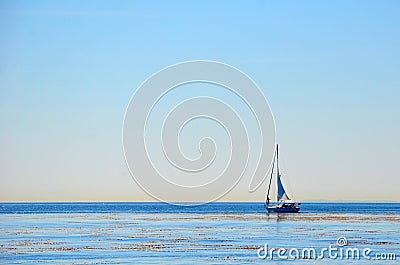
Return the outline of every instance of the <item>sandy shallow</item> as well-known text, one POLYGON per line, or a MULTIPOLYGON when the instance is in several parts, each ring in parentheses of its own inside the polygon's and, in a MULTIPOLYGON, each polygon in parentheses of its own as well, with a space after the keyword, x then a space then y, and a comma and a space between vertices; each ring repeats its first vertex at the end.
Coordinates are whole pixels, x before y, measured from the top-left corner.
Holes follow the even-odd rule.
MULTIPOLYGON (((278 259, 270 260, 259 259, 256 251, 267 243, 270 248, 301 248, 312 247, 318 249, 337 244, 337 238, 345 237, 347 241, 346 247, 371 248, 374 252, 393 253, 400 259, 400 214, 313 214, 309 213, 280 215, 252 214, 158 214, 103 213, 75 214, 2 214, 0 233, 0 262, 4 264, 35 264, 39 263, 60 264, 221 264, 228 261, 239 264, 252 264, 281 263, 287 261, 278 259)), ((298 259, 290 263, 320 263, 320 260, 298 259)), ((346 263, 363 264, 371 263, 371 260, 346 260, 346 263)), ((338 264, 338 260, 324 258, 324 263, 338 264)), ((393 264, 397 261, 385 261, 393 264)))

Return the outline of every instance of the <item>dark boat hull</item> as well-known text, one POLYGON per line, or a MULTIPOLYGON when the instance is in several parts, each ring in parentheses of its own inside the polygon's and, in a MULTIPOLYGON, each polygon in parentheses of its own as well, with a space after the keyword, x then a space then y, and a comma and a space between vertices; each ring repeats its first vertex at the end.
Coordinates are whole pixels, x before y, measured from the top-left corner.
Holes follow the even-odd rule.
POLYGON ((300 209, 299 207, 266 207, 268 213, 298 213, 300 209))

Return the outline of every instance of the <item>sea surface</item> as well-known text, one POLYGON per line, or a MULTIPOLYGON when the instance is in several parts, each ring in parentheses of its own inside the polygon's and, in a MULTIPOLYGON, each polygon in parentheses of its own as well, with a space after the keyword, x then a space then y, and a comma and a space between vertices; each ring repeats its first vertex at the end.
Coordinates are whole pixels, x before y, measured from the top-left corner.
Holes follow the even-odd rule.
POLYGON ((266 214, 263 203, 213 203, 192 207, 175 206, 163 203, 0 203, 0 264, 250 264, 400 264, 400 203, 302 203, 300 214, 266 214))

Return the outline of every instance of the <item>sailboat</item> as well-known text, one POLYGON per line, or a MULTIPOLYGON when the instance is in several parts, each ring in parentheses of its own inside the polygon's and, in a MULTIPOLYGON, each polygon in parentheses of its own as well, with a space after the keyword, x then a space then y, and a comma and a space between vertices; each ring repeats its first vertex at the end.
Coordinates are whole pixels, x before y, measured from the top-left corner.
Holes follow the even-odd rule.
POLYGON ((290 199, 289 196, 285 190, 281 179, 281 175, 279 169, 279 147, 277 144, 273 163, 271 172, 267 194, 266 202, 265 206, 269 214, 270 213, 295 213, 299 212, 300 208, 300 203, 297 203, 290 199), (275 161, 277 169, 276 171, 277 185, 277 202, 272 205, 270 202, 270 189, 274 171, 275 161))

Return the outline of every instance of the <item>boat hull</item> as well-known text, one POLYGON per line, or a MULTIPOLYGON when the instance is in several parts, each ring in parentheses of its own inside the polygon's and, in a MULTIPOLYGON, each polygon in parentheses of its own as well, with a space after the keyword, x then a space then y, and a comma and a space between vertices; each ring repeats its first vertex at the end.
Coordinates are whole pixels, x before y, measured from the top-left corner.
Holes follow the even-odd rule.
POLYGON ((266 207, 268 213, 298 213, 300 209, 299 207, 266 207))

